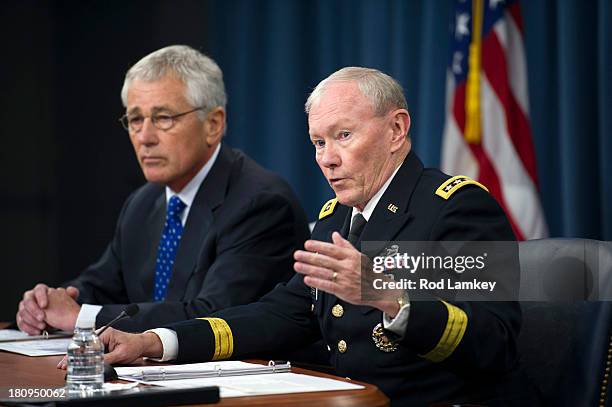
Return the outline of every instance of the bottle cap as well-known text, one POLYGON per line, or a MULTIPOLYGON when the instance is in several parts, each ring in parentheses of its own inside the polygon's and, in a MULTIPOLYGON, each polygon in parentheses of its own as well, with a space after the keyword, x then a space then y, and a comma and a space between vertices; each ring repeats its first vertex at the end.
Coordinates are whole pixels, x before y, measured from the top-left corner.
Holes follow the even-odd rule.
POLYGON ((75 326, 76 328, 80 328, 91 329, 95 328, 95 324, 97 315, 103 307, 99 305, 82 304, 75 326))

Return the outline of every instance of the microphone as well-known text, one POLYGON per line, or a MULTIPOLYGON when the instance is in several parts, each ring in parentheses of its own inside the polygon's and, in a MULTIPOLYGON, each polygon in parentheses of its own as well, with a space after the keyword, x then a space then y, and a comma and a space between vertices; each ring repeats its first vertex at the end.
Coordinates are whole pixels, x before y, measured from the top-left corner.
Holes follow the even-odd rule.
POLYGON ((139 312, 139 306, 136 304, 130 304, 116 317, 103 327, 99 329, 96 333, 99 336, 106 330, 118 321, 123 320, 121 319, 129 318, 135 315, 139 312))

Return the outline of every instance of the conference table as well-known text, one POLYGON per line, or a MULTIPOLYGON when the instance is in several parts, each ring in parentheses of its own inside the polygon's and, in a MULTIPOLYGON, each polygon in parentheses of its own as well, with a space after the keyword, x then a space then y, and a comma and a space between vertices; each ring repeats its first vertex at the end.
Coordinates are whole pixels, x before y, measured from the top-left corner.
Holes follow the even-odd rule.
MULTIPOLYGON (((293 367, 292 372, 347 381, 365 386, 366 389, 287 394, 283 395, 255 396, 227 398, 222 399, 215 405, 226 406, 303 406, 332 407, 369 406, 376 407, 389 406, 389 400, 376 386, 369 384, 301 368, 293 367)), ((23 388, 57 388, 65 385, 65 371, 57 369, 57 365, 62 356, 31 357, 0 351, 0 394, 0 398, 8 398, 8 389, 23 388)), ((247 362, 264 363, 263 361, 247 360, 247 362)), ((138 364, 151 364, 141 360, 138 364)))

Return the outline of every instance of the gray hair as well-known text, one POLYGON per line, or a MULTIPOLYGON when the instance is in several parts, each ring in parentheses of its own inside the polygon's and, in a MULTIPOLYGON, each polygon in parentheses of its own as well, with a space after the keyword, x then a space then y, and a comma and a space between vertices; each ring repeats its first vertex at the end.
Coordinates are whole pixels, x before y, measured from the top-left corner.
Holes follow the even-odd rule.
POLYGON ((328 84, 332 82, 356 82, 359 89, 363 94, 372 104, 376 115, 383 115, 391 110, 400 108, 407 109, 407 104, 402 87, 394 78, 378 70, 369 68, 359 67, 345 67, 333 73, 318 84, 309 96, 305 104, 305 111, 308 115, 314 104, 318 102, 320 98, 325 91, 328 84))
POLYGON ((173 74, 184 83, 186 90, 185 96, 188 102, 194 107, 202 107, 204 111, 199 113, 199 117, 203 120, 206 114, 215 107, 221 107, 225 108, 227 101, 223 79, 223 73, 215 61, 198 51, 188 46, 182 45, 174 45, 157 50, 143 58, 130 68, 126 74, 121 93, 122 104, 127 108, 127 95, 129 87, 134 80, 139 80, 150 82, 158 80, 167 74, 173 74))

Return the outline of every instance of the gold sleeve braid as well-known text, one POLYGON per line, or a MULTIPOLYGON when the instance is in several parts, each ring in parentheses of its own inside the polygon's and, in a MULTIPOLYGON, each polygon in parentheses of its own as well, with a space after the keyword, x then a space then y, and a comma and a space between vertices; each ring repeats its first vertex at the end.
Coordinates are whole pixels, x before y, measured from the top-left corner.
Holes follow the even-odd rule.
POLYGON ((466 313, 461 309, 444 301, 440 301, 446 306, 448 313, 448 317, 446 326, 441 338, 436 347, 426 354, 421 356, 433 362, 440 362, 449 357, 454 351, 464 336, 467 327, 468 319, 466 313))
POLYGON ((215 350, 211 360, 215 361, 230 358, 233 353, 233 335, 231 330, 226 321, 220 318, 198 318, 198 319, 207 321, 209 323, 215 339, 215 350))

